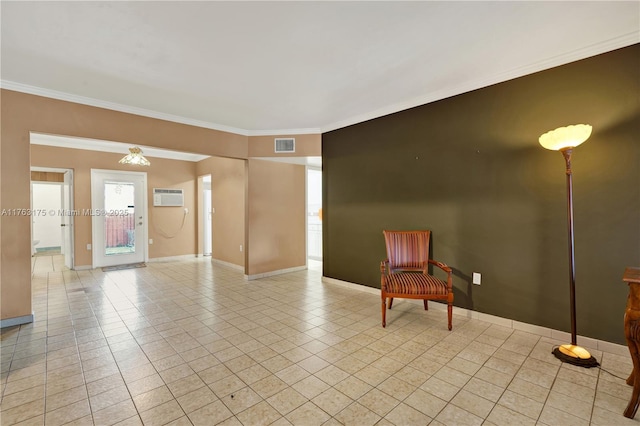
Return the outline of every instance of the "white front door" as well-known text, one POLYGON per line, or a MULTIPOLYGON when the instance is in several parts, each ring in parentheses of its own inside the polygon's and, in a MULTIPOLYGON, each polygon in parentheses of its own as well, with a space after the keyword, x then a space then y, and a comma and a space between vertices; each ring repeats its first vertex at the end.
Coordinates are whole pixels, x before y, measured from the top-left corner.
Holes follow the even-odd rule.
POLYGON ((91 173, 92 195, 92 208, 93 266, 98 267, 130 264, 144 262, 147 256, 147 191, 146 172, 126 172, 92 169, 91 173))

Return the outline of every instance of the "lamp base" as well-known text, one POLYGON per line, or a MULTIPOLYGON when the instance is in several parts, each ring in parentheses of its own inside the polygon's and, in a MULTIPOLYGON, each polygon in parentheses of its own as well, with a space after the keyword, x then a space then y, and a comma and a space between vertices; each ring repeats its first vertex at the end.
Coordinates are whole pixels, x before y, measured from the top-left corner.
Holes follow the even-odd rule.
POLYGON ((585 349, 579 346, 566 344, 568 345, 562 345, 554 349, 552 352, 554 356, 564 362, 581 367, 588 368, 598 367, 600 365, 595 358, 585 349))

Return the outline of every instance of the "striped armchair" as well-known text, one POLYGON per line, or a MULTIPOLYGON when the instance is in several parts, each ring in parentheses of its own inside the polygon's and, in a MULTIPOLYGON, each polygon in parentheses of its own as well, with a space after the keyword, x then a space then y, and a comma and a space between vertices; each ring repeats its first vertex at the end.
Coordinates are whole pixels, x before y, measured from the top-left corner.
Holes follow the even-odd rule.
POLYGON ((386 302, 388 298, 388 309, 391 309, 394 298, 423 299, 425 311, 428 309, 428 300, 441 300, 447 302, 448 318, 448 329, 452 330, 452 309, 454 296, 452 285, 452 270, 446 264, 429 259, 429 247, 430 231, 388 231, 383 231, 386 245, 387 259, 381 262, 382 327, 386 327, 386 302), (428 274, 428 264, 434 265, 448 274, 447 282, 428 274))

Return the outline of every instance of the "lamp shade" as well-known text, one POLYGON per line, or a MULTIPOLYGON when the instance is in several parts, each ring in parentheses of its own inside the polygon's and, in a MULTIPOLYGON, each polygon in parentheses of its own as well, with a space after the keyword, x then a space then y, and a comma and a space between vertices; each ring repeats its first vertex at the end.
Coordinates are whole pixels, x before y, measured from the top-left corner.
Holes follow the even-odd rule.
POLYGON ((592 126, 584 124, 577 124, 558 128, 554 130, 547 132, 540 136, 539 141, 544 148, 551 150, 563 150, 563 149, 576 147, 586 141, 589 137, 592 131, 592 126))

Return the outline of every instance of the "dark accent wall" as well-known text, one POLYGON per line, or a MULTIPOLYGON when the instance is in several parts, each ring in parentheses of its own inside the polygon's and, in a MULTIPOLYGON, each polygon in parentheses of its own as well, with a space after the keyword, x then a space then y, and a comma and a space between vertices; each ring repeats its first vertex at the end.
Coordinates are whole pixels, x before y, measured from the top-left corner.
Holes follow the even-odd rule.
POLYGON ((640 44, 632 46, 323 134, 323 252, 325 276, 378 288, 380 284, 379 262, 385 257, 382 229, 432 229, 432 257, 454 268, 455 306, 554 329, 570 332, 568 252, 565 165, 561 153, 542 148, 537 141, 541 133, 566 125, 584 123, 593 125, 592 137, 574 151, 573 158, 577 325, 579 335, 624 344, 623 317, 628 289, 621 279, 626 266, 640 266, 640 44), (471 285, 472 272, 482 273, 482 286, 471 285))

